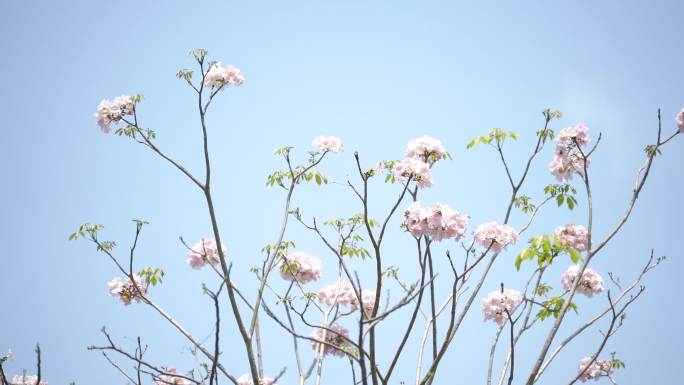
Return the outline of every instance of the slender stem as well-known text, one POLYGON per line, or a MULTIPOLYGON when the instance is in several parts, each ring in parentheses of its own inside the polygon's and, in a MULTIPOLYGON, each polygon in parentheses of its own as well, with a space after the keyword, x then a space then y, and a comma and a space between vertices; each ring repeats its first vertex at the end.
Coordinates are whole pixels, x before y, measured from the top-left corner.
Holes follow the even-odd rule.
MULTIPOLYGON (((540 368, 537 375, 537 379, 543 374, 546 369, 556 357, 564 347, 568 345, 571 341, 611 311, 611 307, 609 306, 602 311, 597 314, 597 315, 577 329, 562 341, 540 368)), ((617 305, 629 294, 649 271, 659 265, 662 260, 660 257, 654 262, 653 250, 647 263, 635 280, 627 287, 621 291, 621 292, 614 302, 617 305)))
POLYGON ((40 385, 41 381, 41 375, 42 377, 41 370, 42 363, 41 360, 41 349, 39 344, 36 344, 35 352, 37 357, 37 364, 36 362, 37 370, 37 376, 36 380, 35 385, 40 385))
MULTIPOLYGON (((619 231, 629 218, 640 192, 645 184, 655 157, 661 145, 661 121, 660 110, 658 110, 658 130, 657 139, 652 152, 649 153, 645 164, 637 173, 637 178, 634 190, 625 213, 611 232, 594 248, 590 248, 584 261, 581 266, 569 292, 567 299, 562 306, 556 319, 548 334, 527 381, 525 385, 532 385, 538 378, 538 374, 550 347, 570 306, 573 297, 579 284, 582 275, 591 260, 619 231)), ((588 186, 588 177, 585 173, 585 187, 587 187, 588 200, 591 200, 591 192, 588 186)), ((586 158, 584 158, 585 168, 586 171, 586 158)))
POLYGON ((437 325, 435 297, 434 277, 432 257, 428 246, 427 250, 428 258, 428 262, 430 281, 430 299, 432 322, 432 338, 433 360, 436 358, 437 352, 437 325))
POLYGON ((487 379, 487 385, 491 385, 493 366, 494 358, 499 339, 505 325, 501 325, 497 330, 493 341, 491 346, 490 351, 488 362, 487 379))

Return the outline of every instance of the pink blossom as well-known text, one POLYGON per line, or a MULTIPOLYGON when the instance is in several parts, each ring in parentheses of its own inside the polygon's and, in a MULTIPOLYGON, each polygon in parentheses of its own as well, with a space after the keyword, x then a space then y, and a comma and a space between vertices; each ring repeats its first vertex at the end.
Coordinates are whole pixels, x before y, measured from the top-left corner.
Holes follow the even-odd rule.
POLYGON ((392 171, 395 178, 404 182, 410 177, 414 182, 415 180, 419 187, 430 187, 432 184, 430 165, 420 160, 413 158, 405 158, 393 166, 392 171))
POLYGON ((310 255, 303 252, 295 252, 289 254, 280 262, 279 266, 280 274, 283 279, 291 281, 296 279, 297 282, 304 284, 317 280, 321 274, 321 261, 318 259, 310 255))
POLYGON ((684 108, 676 115, 676 119, 675 120, 678 128, 680 132, 684 132, 684 108))
POLYGON ((147 291, 147 285, 143 277, 136 274, 133 276, 135 283, 128 277, 125 282, 118 277, 113 278, 108 284, 108 288, 110 295, 119 298, 124 305, 128 305, 139 302, 142 300, 141 294, 145 295, 147 291))
POLYGON ((422 236, 428 232, 428 210, 422 207, 420 203, 416 201, 411 204, 407 209, 404 214, 404 222, 407 227, 409 231, 413 236, 418 238, 422 236))
POLYGON ((446 151, 440 140, 427 136, 423 136, 418 138, 411 140, 406 147, 406 157, 412 158, 416 157, 425 162, 433 163, 435 161, 446 157, 446 151))
POLYGON ((584 383, 590 380, 598 381, 600 377, 605 376, 609 376, 613 372, 611 360, 594 360, 594 362, 590 362, 593 360, 589 357, 584 357, 586 358, 581 359, 578 368, 578 374, 582 373, 580 374, 579 380, 584 383), (588 367, 588 369, 584 369, 588 367))
MULTIPOLYGON (((252 376, 248 374, 244 374, 238 378, 237 381, 237 385, 253 385, 252 376)), ((272 378, 268 377, 264 377, 259 379, 259 385, 277 385, 272 378)))
MULTIPOLYGON (((220 258, 216 241, 213 239, 203 239, 202 241, 197 243, 191 249, 187 261, 188 265, 195 269, 200 269, 208 263, 215 266, 220 262, 220 258)), ((224 257, 227 253, 226 246, 222 246, 224 257)))
POLYGON ((312 348, 317 352, 321 344, 323 346, 323 353, 326 355, 331 355, 344 356, 344 351, 348 351, 350 348, 350 344, 348 340, 349 332, 344 326, 335 323, 327 327, 327 329, 317 327, 310 335, 311 338, 318 342, 311 341, 312 348), (326 342, 322 344, 319 342, 326 342))
POLYGON ((223 68, 221 62, 215 62, 207 72, 204 79, 204 84, 209 87, 215 88, 219 88, 230 85, 240 86, 244 83, 244 79, 240 72, 240 70, 231 65, 223 68))
POLYGON ((312 141, 312 145, 316 147, 322 151, 329 151, 333 153, 339 153, 343 151, 344 147, 342 140, 336 137, 332 136, 318 136, 312 141))
POLYGON ((521 293, 512 289, 504 289, 503 292, 499 291, 492 291, 487 297, 483 299, 482 310, 485 321, 492 320, 501 326, 508 320, 508 315, 505 310, 507 310, 511 316, 522 301, 523 298, 521 293))
POLYGON ((109 133, 112 122, 117 123, 123 119, 126 115, 133 115, 134 111, 134 103, 132 98, 126 95, 117 96, 113 101, 107 100, 102 100, 99 105, 97 111, 94 115, 96 118, 97 123, 103 133, 109 133))
POLYGON ((369 290, 362 290, 361 294, 361 298, 363 306, 364 315, 366 318, 370 318, 372 316, 374 308, 376 297, 375 291, 369 290))
POLYGON ((569 224, 564 226, 558 227, 555 230, 555 236, 566 242, 573 248, 579 251, 583 251, 587 250, 588 238, 588 230, 584 226, 578 225, 569 224))
MULTIPOLYGON (((590 268, 586 268, 578 285, 576 291, 589 297, 590 297, 594 294, 597 294, 603 291, 603 278, 596 272, 590 268)), ((565 290, 570 290, 573 282, 576 278, 579 272, 580 268, 578 265, 572 265, 562 274, 561 283, 565 290)))
POLYGON ((355 310, 359 308, 359 302, 353 287, 348 281, 339 281, 338 283, 325 286, 319 292, 319 298, 322 302, 327 304, 328 306, 332 306, 336 304, 350 308, 350 310, 355 310))
POLYGON ((459 239, 465 234, 467 225, 469 220, 468 216, 464 215, 457 211, 452 209, 448 206, 440 203, 438 203, 430 209, 430 215, 428 218, 428 225, 430 238, 433 240, 440 241, 443 239, 454 238, 459 239))
POLYGON ((15 357, 14 353, 9 348, 7 355, 6 353, 5 359, 8 361, 13 361, 15 357))
POLYGON ((168 367, 170 368, 166 368, 165 374, 160 376, 159 380, 155 381, 155 385, 191 385, 190 381, 182 377, 179 377, 176 369, 172 367, 168 367))
POLYGON ((444 204, 438 203, 433 207, 426 208, 422 208, 419 202, 414 202, 408 208, 404 215, 405 219, 404 221, 410 233, 417 238, 427 234, 432 240, 439 241, 450 238, 460 239, 465 233, 469 218, 465 215, 455 210, 444 204))
MULTIPOLYGON (((567 182, 571 180, 575 172, 579 173, 580 175, 584 175, 584 160, 581 154, 573 152, 571 155, 564 156, 556 154, 548 167, 552 175, 554 175, 559 182, 567 182)), ((587 168, 591 163, 591 159, 587 159, 587 168)))
POLYGON ((588 133, 588 128, 582 122, 573 127, 568 127, 561 130, 556 140, 556 151, 560 152, 576 145, 579 144, 579 146, 584 146, 589 143, 590 139, 588 133))
MULTIPOLYGON (((581 123, 573 127, 568 127, 561 130, 556 140, 555 154, 553 159, 549 165, 549 171, 561 182, 566 182, 572 179, 575 171, 583 175, 585 166, 584 156, 578 147, 584 146, 589 143, 588 127, 581 123)), ((586 166, 590 166, 590 160, 587 158, 586 166)))
POLYGON ((36 375, 15 375, 11 381, 10 380, 10 385, 47 385, 49 384, 45 381, 41 380, 39 384, 37 384, 38 382, 38 376, 36 375))
POLYGON ((478 226, 474 233, 475 241, 479 243, 482 247, 487 248, 491 246, 491 250, 498 254, 500 252, 510 244, 515 244, 518 238, 518 232, 509 225, 501 225, 496 222, 487 222, 478 226))

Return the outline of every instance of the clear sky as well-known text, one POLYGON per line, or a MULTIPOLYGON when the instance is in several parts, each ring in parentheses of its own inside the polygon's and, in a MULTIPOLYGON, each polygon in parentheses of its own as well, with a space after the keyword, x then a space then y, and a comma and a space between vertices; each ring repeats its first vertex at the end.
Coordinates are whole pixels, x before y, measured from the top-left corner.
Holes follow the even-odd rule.
MULTIPOLYGON (((217 212, 238 281, 245 287, 255 287, 247 269, 259 263, 261 246, 276 240, 283 194, 264 185, 266 175, 281 163, 271 150, 289 144, 303 160, 314 135, 337 135, 346 142, 346 152, 325 161, 322 170, 334 181, 356 180, 353 151, 370 167, 376 160, 400 158, 409 139, 426 134, 441 139, 454 158, 435 169, 435 186, 421 194, 426 205, 441 201, 472 216, 471 231, 478 223, 502 219, 508 192, 504 175, 492 151, 482 148, 466 151, 465 143, 495 126, 520 133, 520 140, 507 148, 517 174, 542 122, 541 109, 551 106, 566 114, 555 129, 582 122, 604 137, 591 166, 595 193, 597 235, 605 234, 623 212, 647 142, 654 140, 657 108, 662 108, 665 131, 674 130, 673 117, 684 104, 683 2, 677 1, 356 1, 143 1, 57 1, 5 0, 0 7, 1 82, 0 147, 0 236, 4 249, 0 256, 0 351, 12 347, 18 359, 7 366, 9 376, 34 367, 33 346, 39 340, 44 350, 44 376, 52 384, 119 384, 124 382, 99 354, 86 351, 86 345, 103 343, 99 330, 103 324, 125 345, 141 334, 149 344, 151 361, 185 370, 193 368, 186 342, 146 306, 123 306, 106 294, 106 282, 116 274, 112 265, 85 242, 67 242, 67 237, 82 221, 105 223, 104 238, 117 240, 123 256, 133 235, 133 217, 150 220, 140 246, 140 266, 161 266, 167 271, 167 281, 151 295, 200 339, 211 333, 212 312, 209 299, 201 294, 201 282, 215 282, 209 272, 188 269, 178 235, 191 242, 209 236, 211 228, 201 194, 174 169, 129 140, 100 133, 92 115, 101 99, 141 92, 146 97, 139 110, 143 125, 157 130, 160 145, 197 173, 202 173, 200 132, 192 92, 174 77, 176 70, 193 66, 186 53, 199 46, 208 49, 212 58, 240 67, 247 81, 242 88, 229 90, 216 100, 209 118, 217 212)), ((647 290, 605 352, 617 351, 628 367, 615 376, 619 384, 674 384, 681 381, 681 273, 684 266, 681 253, 681 139, 667 146, 657 162, 632 218, 618 238, 591 264, 606 277, 609 270, 630 281, 653 248, 669 259, 646 279, 647 290)), ((483 321, 475 308, 446 358, 437 383, 483 384, 488 348, 496 327, 483 321)), ((355 214, 360 208, 346 187, 335 184, 319 188, 304 186, 293 201, 307 216, 322 219, 355 214)), ((543 384, 566 383, 576 371, 577 360, 593 351, 601 335, 596 328, 567 350, 544 378, 543 384)), ((290 342, 275 325, 269 324, 266 370, 273 375, 285 365, 290 367, 281 384, 290 384, 296 371, 289 357, 290 342)), ((398 266, 407 281, 415 279, 409 237, 392 222, 385 263, 398 266)), ((531 270, 516 273, 512 261, 525 239, 501 258, 481 296, 504 282, 518 288, 531 270)), ((316 239, 294 223, 286 235, 301 249, 321 257, 326 267, 322 285, 334 278, 333 258, 316 239)), ((527 235, 548 232, 561 223, 586 221, 586 206, 583 198, 575 212, 550 208, 527 235)), ((554 181, 545 168, 553 153, 548 148, 537 161, 524 193, 538 200, 543 186, 554 181)), ((247 370, 235 333, 225 333, 224 363, 238 375, 247 370)), ((398 187, 375 183, 376 217, 385 212, 398 187)), ((529 334, 519 353, 521 369, 539 352, 534 342, 550 325, 529 334)), ((415 337, 394 379, 410 381, 414 375, 415 337)), ((605 297, 578 298, 581 315, 587 317, 605 304, 605 297)), ((389 322, 378 333, 390 342, 382 350, 391 350, 399 324, 389 322)), ((549 274, 549 284, 559 286, 557 278, 569 262, 560 261, 549 274)), ((325 365, 332 374, 346 370, 343 360, 325 365)), ((370 283, 369 262, 353 264, 370 283)), ((579 316, 570 313, 566 326, 578 325, 579 316)), ((520 227, 525 219, 517 214, 511 223, 520 227)), ((438 247, 456 250, 453 240, 438 247)))

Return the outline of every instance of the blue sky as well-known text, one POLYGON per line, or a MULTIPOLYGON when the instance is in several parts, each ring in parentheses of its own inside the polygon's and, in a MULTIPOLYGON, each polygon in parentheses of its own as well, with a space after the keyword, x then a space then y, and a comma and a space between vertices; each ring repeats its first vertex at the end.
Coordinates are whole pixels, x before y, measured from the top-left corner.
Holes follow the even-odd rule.
MULTIPOLYGON (((32 345, 40 340, 44 351, 44 375, 51 383, 118 384, 123 382, 101 356, 84 347, 103 342, 98 329, 104 324, 125 345, 141 334, 150 345, 150 357, 158 364, 189 370, 193 365, 184 340, 147 307, 124 307, 106 295, 106 282, 116 274, 111 264, 84 242, 67 242, 67 237, 82 221, 105 223, 104 237, 118 241, 123 254, 133 234, 132 218, 149 220, 140 249, 140 265, 163 266, 168 278, 152 295, 201 339, 212 331, 210 301, 201 294, 201 282, 213 282, 208 272, 189 270, 178 235, 190 242, 208 236, 211 230, 201 194, 176 171, 133 142, 99 132, 92 115, 101 99, 141 92, 146 97, 140 108, 142 124, 157 130, 160 145, 195 172, 202 173, 201 140, 192 92, 174 77, 176 70, 193 66, 186 52, 199 46, 208 49, 212 58, 240 67, 247 81, 242 88, 226 91, 215 103, 208 119, 215 176, 214 193, 222 230, 240 282, 247 287, 255 285, 247 270, 260 262, 260 248, 276 239, 283 196, 279 191, 264 187, 265 175, 282 164, 271 150, 289 144, 303 160, 314 135, 336 135, 344 139, 347 151, 326 160, 321 170, 336 182, 356 178, 352 152, 359 151, 365 164, 402 157, 405 144, 416 136, 430 135, 441 139, 454 158, 434 171, 435 187, 420 193, 426 205, 441 201, 472 216, 471 228, 482 222, 502 219, 508 192, 504 175, 492 151, 482 148, 466 151, 465 143, 495 126, 518 132, 521 139, 506 149, 517 174, 543 119, 539 111, 549 106, 565 112, 556 129, 582 121, 604 140, 593 158, 597 234, 605 234, 623 212, 645 145, 654 139, 657 108, 662 108, 665 131, 674 130, 673 117, 684 104, 684 90, 681 18, 684 4, 676 1, 557 1, 419 2, 401 1, 191 2, 169 1, 4 1, 0 14, 2 102, 0 151, 2 259, 0 277, 3 310, 0 325, 0 351, 11 347, 19 358, 7 368, 10 375, 33 366, 32 345)), ((592 265, 606 276, 609 270, 630 281, 653 248, 668 261, 646 279, 647 292, 632 308, 624 326, 608 347, 628 364, 616 377, 619 384, 677 383, 682 344, 678 288, 683 264, 680 251, 682 143, 675 140, 658 160, 631 221, 592 265)), ((487 350, 496 328, 473 311, 446 358, 440 384, 456 379, 468 384, 484 382, 487 350)), ((347 188, 335 183, 324 187, 303 186, 293 201, 307 216, 321 219, 354 214, 361 210, 347 188)), ((595 329, 567 351, 541 382, 551 384, 570 380, 581 357, 589 355, 601 335, 595 329)), ((397 265, 412 280, 410 241, 394 221, 386 252, 387 264, 397 265)), ((272 324, 266 366, 270 374, 290 366, 282 384, 291 382, 296 368, 281 356, 291 342, 272 324)), ((329 265, 321 284, 334 277, 333 260, 318 240, 293 223, 285 236, 329 265)), ((482 295, 504 282, 513 287, 521 285, 527 275, 515 272, 512 262, 523 241, 500 259, 482 295)), ((582 198, 579 209, 571 213, 553 208, 544 213, 527 235, 548 232, 561 223, 586 221, 582 198)), ((543 186, 554 181, 545 168, 552 155, 548 148, 536 164, 524 193, 538 199, 543 186)), ((397 187, 375 183, 376 217, 385 211, 397 187)), ((529 334, 519 354, 522 366, 539 351, 531 344, 549 325, 529 334)), ((411 352, 394 379, 411 381, 415 370, 411 352)), ((578 299, 584 317, 599 309, 604 298, 578 299)), ((225 334, 224 354, 234 358, 242 352, 234 336, 225 334)), ((400 329, 390 321, 379 333, 388 339, 400 329)), ((371 264, 356 261, 354 267, 370 280, 371 264)), ((325 364, 332 375, 346 369, 343 362, 325 364)), ((237 375, 247 370, 243 362, 227 360, 237 375)), ((566 326, 578 325, 579 317, 570 314, 566 326)), ((566 266, 562 262, 551 271, 558 276, 566 266)), ((521 226, 524 217, 515 215, 512 225, 521 226)), ((457 248, 453 241, 439 247, 457 248)), ((548 283, 559 285, 552 273, 548 283)))

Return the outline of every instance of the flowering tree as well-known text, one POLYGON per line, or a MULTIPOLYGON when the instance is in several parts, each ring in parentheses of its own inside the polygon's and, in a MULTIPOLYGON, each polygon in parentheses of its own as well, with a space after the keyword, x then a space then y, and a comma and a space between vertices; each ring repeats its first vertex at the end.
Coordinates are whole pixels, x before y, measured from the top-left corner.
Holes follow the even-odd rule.
MULTIPOLYGON (((101 102, 95 115, 101 132, 126 137, 150 150, 185 175, 206 200, 213 236, 187 245, 187 264, 194 269, 212 269, 216 281, 202 290, 212 301, 215 318, 211 343, 201 342, 153 299, 152 294, 165 278, 163 268, 136 268, 136 249, 147 221, 135 220, 134 242, 124 255, 117 253, 116 242, 102 239, 102 224, 83 224, 69 239, 85 239, 112 262, 117 274, 108 284, 109 293, 124 305, 147 306, 187 339, 202 363, 190 371, 148 361, 147 348, 139 337, 132 348, 123 347, 103 328, 104 342, 88 348, 99 352, 131 383, 142 385, 144 379, 159 384, 216 384, 227 381, 236 385, 275 384, 284 373, 264 373, 264 357, 270 350, 262 344, 260 328, 276 328, 291 336, 292 356, 298 384, 322 384, 325 360, 347 360, 350 368, 347 383, 371 385, 398 383, 393 376, 398 365, 405 365, 408 350, 413 350, 416 385, 448 383, 438 375, 443 359, 467 315, 476 311, 478 301, 485 322, 491 321, 494 336, 488 359, 486 384, 540 383, 545 370, 557 360, 558 354, 579 335, 602 323, 608 327, 594 346, 587 346, 575 373, 567 373, 569 384, 604 379, 614 383, 613 371, 625 365, 613 354, 607 357, 606 346, 623 324, 625 312, 643 292, 642 278, 663 261, 652 253, 627 286, 609 274, 610 283, 589 266, 629 219, 656 158, 666 144, 684 130, 684 109, 677 115, 673 134, 663 135, 659 111, 655 142, 645 147, 645 162, 639 170, 624 213, 607 234, 594 234, 590 159, 601 139, 600 133, 592 145, 587 127, 581 123, 556 132, 550 126, 562 113, 548 109, 543 111, 543 128, 537 131, 530 154, 519 176, 512 173, 504 153, 504 146, 517 139, 516 133, 496 129, 467 143, 467 149, 486 144, 500 160, 511 190, 505 197, 507 206, 501 221, 488 221, 472 227, 470 216, 443 203, 420 204, 420 191, 433 185, 432 168, 442 167, 451 157, 439 140, 425 136, 408 142, 403 160, 381 160, 371 166, 354 153, 356 177, 345 184, 358 203, 359 213, 321 222, 305 218, 300 209, 290 207, 296 188, 310 181, 322 185, 329 181, 319 169, 325 159, 344 150, 343 142, 335 137, 317 137, 305 163, 295 164, 292 147, 277 148, 275 153, 283 158, 285 168, 268 175, 267 185, 282 189, 286 197, 276 243, 264 247, 265 259, 253 272, 256 279, 251 287, 238 287, 232 277, 236 272, 222 239, 213 201, 208 129, 205 118, 213 101, 223 91, 245 83, 239 69, 208 60, 205 49, 191 52, 200 71, 181 70, 176 74, 197 94, 206 173, 201 177, 193 174, 155 143, 156 132, 139 124, 141 95, 119 97, 101 102), (520 240, 542 210, 553 204, 572 210, 579 206, 575 181, 584 192, 586 204, 584 224, 560 224, 554 231, 530 237, 526 245, 520 240), (415 267, 414 276, 401 276, 385 259, 383 247, 387 231, 400 231, 415 241, 415 267), (337 269, 337 280, 320 283, 323 260, 297 249, 284 235, 291 220, 304 227, 330 251, 325 264, 337 269), (532 190, 525 183, 529 172, 547 146, 553 146, 553 156, 547 168, 559 182, 543 187, 544 198, 535 203, 523 192, 532 190), (481 292, 494 264, 499 260, 529 274, 524 287, 510 288, 502 284, 485 295, 481 292), (587 315, 583 324, 574 331, 560 328, 569 310, 577 310, 576 295, 606 302, 602 312, 587 315), (384 182, 397 186, 390 210, 376 220, 369 217, 369 204, 374 184, 384 182), (534 328, 544 330, 545 338, 525 342, 539 353, 529 367, 520 367, 515 358, 523 334, 534 328), (374 280, 363 281, 349 263, 351 257, 362 257, 374 267, 374 280), (243 347, 229 357, 221 351, 221 335, 227 331, 239 335, 243 347), (391 318, 402 319, 402 330, 387 337, 378 332, 385 321, 391 318), (562 277, 547 277, 547 268, 554 263, 569 264, 562 277), (447 259, 451 272, 438 276, 433 265, 437 257, 447 259), (527 217, 525 224, 510 223, 513 210, 521 210, 527 217), (247 373, 235 373, 231 367, 238 358, 250 367, 247 373), (437 256, 435 245, 448 242, 456 249, 437 256), (494 362, 499 343, 508 351, 503 362, 494 362), (401 228, 388 227, 391 219, 404 213, 401 228), (220 306, 227 304, 232 320, 221 319, 220 306), (386 288, 401 292, 399 299, 391 300, 386 288), (380 354, 379 345, 392 347, 390 355, 380 354), (420 334, 418 345, 408 343, 410 336, 420 334), (505 254, 515 255, 515 259, 498 258, 505 254), (556 290, 547 282, 559 282, 556 290)), ((36 348, 38 374, 5 377, 5 365, 14 358, 12 352, 0 357, 1 384, 45 384, 40 373, 40 347, 36 348)), ((283 368, 293 364, 283 360, 283 368)))

